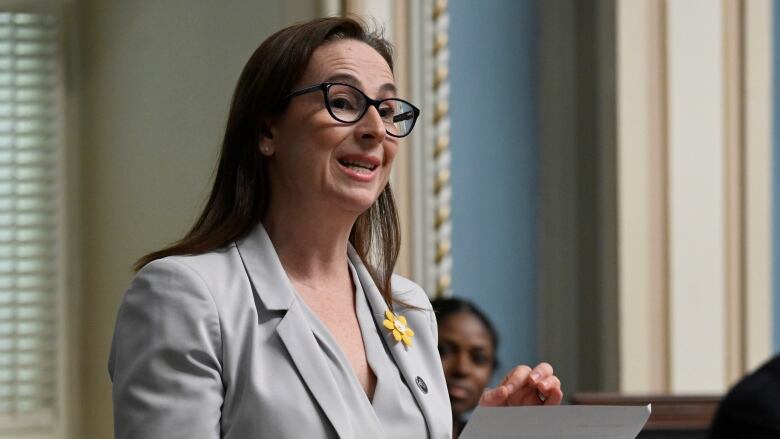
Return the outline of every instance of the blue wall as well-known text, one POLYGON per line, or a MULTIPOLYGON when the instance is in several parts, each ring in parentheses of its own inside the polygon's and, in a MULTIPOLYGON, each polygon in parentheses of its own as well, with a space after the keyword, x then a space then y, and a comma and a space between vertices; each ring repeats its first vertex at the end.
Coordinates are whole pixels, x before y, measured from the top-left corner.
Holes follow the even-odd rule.
POLYGON ((773 304, 774 328, 774 350, 780 353, 780 2, 774 0, 773 5, 773 103, 772 116, 773 136, 772 169, 773 186, 772 201, 772 233, 773 237, 772 260, 772 269, 774 300, 773 304))
POLYGON ((489 2, 453 0, 449 2, 451 95, 452 213, 453 294, 475 301, 494 321, 501 336, 499 377, 512 366, 520 363, 536 363, 536 273, 537 153, 535 74, 536 45, 535 2, 531 0, 494 0, 489 2))

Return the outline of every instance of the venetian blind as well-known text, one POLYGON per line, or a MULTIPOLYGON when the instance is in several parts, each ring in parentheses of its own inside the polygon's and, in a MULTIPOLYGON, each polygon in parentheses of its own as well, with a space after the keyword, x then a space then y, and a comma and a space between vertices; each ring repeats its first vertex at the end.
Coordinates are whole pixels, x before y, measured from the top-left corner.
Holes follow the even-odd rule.
POLYGON ((58 191, 60 170, 58 153, 57 36, 55 15, 41 13, 0 12, 0 429, 37 426, 44 427, 53 420, 56 404, 58 343, 57 337, 58 249, 58 191))

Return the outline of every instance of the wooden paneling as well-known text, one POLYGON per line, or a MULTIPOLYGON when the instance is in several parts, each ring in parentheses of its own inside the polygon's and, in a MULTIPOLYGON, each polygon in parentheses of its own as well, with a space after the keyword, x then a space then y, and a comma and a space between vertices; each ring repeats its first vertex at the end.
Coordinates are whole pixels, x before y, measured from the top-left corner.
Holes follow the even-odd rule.
POLYGON ((657 395, 636 395, 628 396, 611 393, 583 393, 572 396, 572 403, 580 405, 644 405, 651 404, 652 410, 650 417, 643 429, 643 433, 654 432, 687 431, 703 433, 708 430, 720 400, 721 396, 679 396, 657 395))

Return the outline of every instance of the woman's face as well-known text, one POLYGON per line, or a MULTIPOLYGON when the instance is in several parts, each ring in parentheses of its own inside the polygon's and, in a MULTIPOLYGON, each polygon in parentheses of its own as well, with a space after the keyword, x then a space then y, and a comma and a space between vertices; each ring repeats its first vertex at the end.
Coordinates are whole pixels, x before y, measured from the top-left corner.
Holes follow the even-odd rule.
POLYGON ((487 329, 479 319, 470 312, 465 311, 452 314, 439 322, 439 350, 445 375, 449 395, 454 416, 459 417, 464 413, 473 409, 478 403, 481 395, 488 383, 492 374, 495 357, 494 347, 487 329))
MULTIPOLYGON (((272 137, 263 139, 262 146, 270 149, 269 168, 274 196, 282 197, 286 203, 294 202, 310 212, 331 212, 335 210, 358 215, 370 207, 386 186, 397 149, 397 139, 387 135, 382 121, 376 108, 370 107, 363 117, 355 123, 347 124, 337 121, 328 113, 321 90, 292 98, 284 114, 269 123, 272 137)), ((330 42, 316 49, 301 80, 294 90, 326 82, 337 82, 349 84, 363 91, 370 98, 381 99, 395 96, 394 77, 387 63, 381 55, 365 43, 348 39, 330 42)))

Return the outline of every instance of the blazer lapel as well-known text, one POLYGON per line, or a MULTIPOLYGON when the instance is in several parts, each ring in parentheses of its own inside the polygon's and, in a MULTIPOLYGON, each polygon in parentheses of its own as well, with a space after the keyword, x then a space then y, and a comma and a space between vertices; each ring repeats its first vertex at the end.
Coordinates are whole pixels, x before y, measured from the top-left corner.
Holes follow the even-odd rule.
MULTIPOLYGON (((408 387, 414 396, 424 416, 431 438, 438 438, 451 433, 437 430, 436 411, 431 405, 435 404, 430 395, 423 393, 417 383, 418 377, 425 376, 429 370, 425 360, 414 347, 408 349, 404 347, 403 343, 396 342, 384 332, 382 339, 389 349, 408 387)), ((349 249, 349 257, 355 268, 365 293, 375 321, 379 328, 383 328, 384 312, 389 308, 359 256, 350 244, 349 249)), ((416 331, 423 331, 428 328, 411 327, 416 331)))
POLYGON ((297 298, 270 239, 261 223, 243 240, 235 242, 258 299, 268 311, 284 311, 285 313, 276 329, 294 364, 306 385, 340 437, 344 438, 353 437, 348 414, 323 356, 319 354, 321 349, 306 319, 302 305, 297 298))
POLYGON ((346 438, 353 437, 345 402, 343 401, 332 377, 329 373, 329 368, 323 356, 319 354, 321 350, 314 335, 305 319, 302 304, 296 300, 277 327, 277 331, 307 386, 330 421, 340 438, 346 438))

